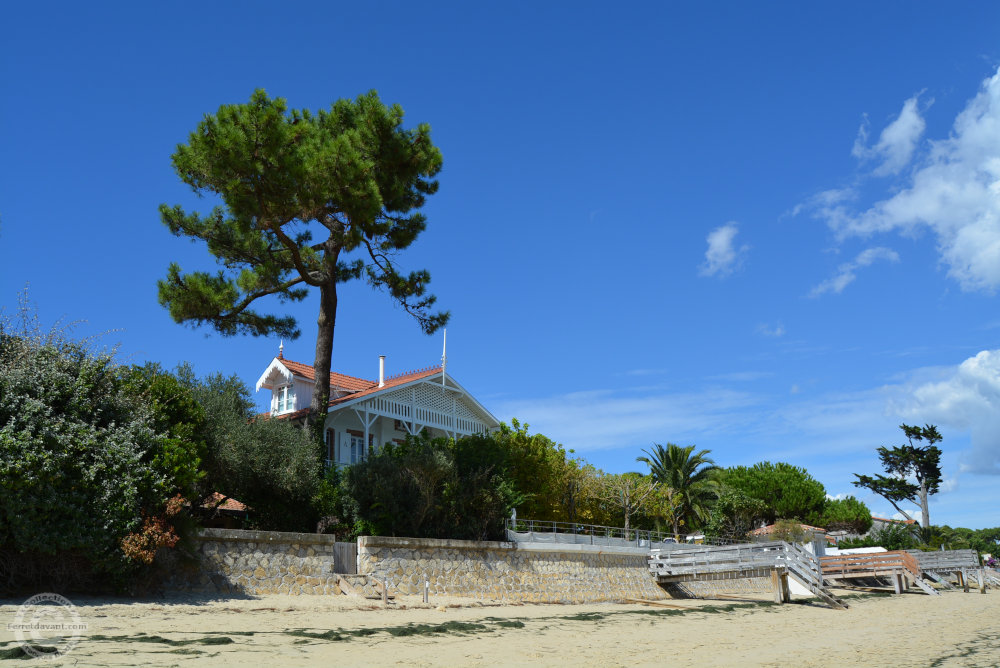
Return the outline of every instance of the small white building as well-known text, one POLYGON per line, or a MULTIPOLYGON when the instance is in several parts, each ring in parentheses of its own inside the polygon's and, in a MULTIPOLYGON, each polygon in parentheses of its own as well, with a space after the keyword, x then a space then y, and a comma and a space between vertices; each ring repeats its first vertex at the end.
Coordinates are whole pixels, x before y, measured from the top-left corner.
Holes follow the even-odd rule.
MULTIPOLYGON (((325 424, 328 465, 348 465, 363 460, 371 449, 376 450, 388 442, 402 442, 407 434, 416 435, 426 428, 431 436, 454 438, 493 431, 500 422, 439 366, 385 377, 385 356, 379 356, 379 380, 368 380, 331 372, 329 412, 325 424)), ((271 390, 271 415, 287 419, 303 418, 310 405, 315 376, 313 366, 288 360, 279 352, 256 383, 256 390, 271 390)))

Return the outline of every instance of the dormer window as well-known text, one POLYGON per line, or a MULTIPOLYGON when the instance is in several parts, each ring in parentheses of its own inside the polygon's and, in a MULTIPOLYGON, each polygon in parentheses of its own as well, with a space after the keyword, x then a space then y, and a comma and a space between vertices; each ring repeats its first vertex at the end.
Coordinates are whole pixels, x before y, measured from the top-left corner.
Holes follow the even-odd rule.
POLYGON ((276 391, 276 413, 284 413, 295 409, 295 395, 294 386, 290 385, 280 387, 276 391))

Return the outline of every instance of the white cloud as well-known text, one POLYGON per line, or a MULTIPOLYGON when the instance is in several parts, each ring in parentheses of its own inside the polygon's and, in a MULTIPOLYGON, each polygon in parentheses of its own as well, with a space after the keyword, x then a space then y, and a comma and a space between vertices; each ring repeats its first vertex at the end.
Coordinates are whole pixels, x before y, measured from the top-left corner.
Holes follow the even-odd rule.
MULTIPOLYGON (((808 204, 814 215, 827 223, 841 239, 854 236, 865 238, 877 233, 896 231, 912 234, 926 228, 935 234, 942 262, 948 267, 948 275, 959 283, 963 290, 993 293, 1000 285, 1000 75, 999 71, 983 82, 980 90, 957 117, 949 138, 930 142, 929 151, 901 189, 859 213, 848 207, 853 189, 826 192, 840 195, 832 198, 825 193, 812 199, 808 204)), ((859 151, 875 151, 883 161, 878 169, 892 170, 912 153, 908 148, 922 122, 916 109, 908 110, 909 99, 889 135, 884 135, 874 147, 866 150, 863 140, 859 151)))
POLYGON ((870 265, 879 260, 884 260, 892 262, 899 262, 899 255, 894 251, 884 247, 874 247, 862 251, 853 261, 842 264, 838 267, 836 275, 819 284, 811 291, 810 296, 815 297, 830 292, 837 294, 841 293, 845 288, 857 278, 856 270, 870 265))
POLYGON ((959 480, 957 475, 955 476, 943 476, 939 486, 939 493, 945 494, 957 491, 959 488, 959 480))
POLYGON ((899 116, 883 129, 878 142, 872 147, 867 146, 869 121, 866 116, 860 128, 851 154, 862 160, 879 160, 880 164, 875 167, 873 174, 880 176, 897 174, 909 163, 917 147, 918 142, 925 129, 926 124, 918 108, 919 94, 905 101, 899 116))
POLYGON ((785 328, 781 322, 777 322, 774 327, 772 327, 766 324, 759 324, 756 331, 764 336, 778 338, 783 336, 786 332, 785 328))
POLYGON ((920 422, 941 424, 970 431, 972 447, 963 460, 962 471, 990 474, 1000 474, 1000 350, 986 350, 966 360, 940 380, 920 383, 909 389, 901 399, 894 403, 894 407, 901 416, 920 422))
POLYGON ((749 249, 749 245, 744 245, 737 248, 735 244, 735 238, 738 232, 738 225, 734 222, 730 222, 711 231, 707 237, 708 247, 705 254, 705 262, 699 267, 699 273, 704 276, 715 276, 724 277, 729 275, 740 267, 749 249))
POLYGON ((571 448, 581 451, 609 448, 623 448, 681 438, 675 434, 713 432, 713 426, 727 430, 740 424, 756 414, 750 409, 758 400, 748 393, 728 390, 708 390, 683 394, 631 388, 627 390, 598 390, 511 401, 499 406, 498 415, 518 417, 531 425, 532 431, 545 434, 571 448))

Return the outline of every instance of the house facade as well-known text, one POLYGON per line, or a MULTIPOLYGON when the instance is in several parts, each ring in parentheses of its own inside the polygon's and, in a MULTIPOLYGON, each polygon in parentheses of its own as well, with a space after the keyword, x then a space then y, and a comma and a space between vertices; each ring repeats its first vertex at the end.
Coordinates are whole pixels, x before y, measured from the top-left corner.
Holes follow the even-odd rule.
MULTIPOLYGON (((426 428, 431 436, 456 438, 491 431, 499 427, 499 421, 439 366, 427 368, 386 377, 384 356, 379 357, 379 380, 369 380, 331 372, 329 410, 324 430, 327 447, 327 465, 345 466, 364 460, 371 449, 376 451, 388 442, 402 442, 407 435, 416 435, 426 428)), ((286 360, 280 351, 257 381, 256 391, 269 390, 271 394, 270 415, 284 419, 304 418, 311 401, 315 375, 312 365, 286 360)))

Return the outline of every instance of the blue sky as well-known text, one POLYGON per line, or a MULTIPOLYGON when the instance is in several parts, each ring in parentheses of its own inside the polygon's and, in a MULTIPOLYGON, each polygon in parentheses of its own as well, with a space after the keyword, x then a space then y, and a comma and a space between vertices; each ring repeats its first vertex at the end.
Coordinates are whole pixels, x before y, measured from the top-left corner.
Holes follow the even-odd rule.
MULTIPOLYGON (((945 484, 930 506, 934 524, 1000 526, 1000 311, 1000 5, 984 3, 656 3, 319 3, 180 2, 146 6, 141 3, 23 3, 5 8, 0 60, 0 306, 10 312, 26 283, 43 323, 78 321, 80 335, 102 333, 127 361, 192 362, 198 372, 237 373, 252 384, 277 350, 278 340, 230 338, 174 324, 156 301, 156 283, 172 260, 188 270, 214 267, 204 248, 171 236, 156 214, 159 203, 206 207, 173 174, 169 157, 206 112, 246 100, 257 86, 299 108, 316 109, 372 89, 406 110, 407 125, 428 121, 445 158, 440 190, 427 205, 428 229, 403 258, 405 268, 429 268, 440 305, 453 313, 448 330, 449 371, 502 420, 516 416, 607 471, 637 470, 635 457, 655 442, 707 447, 721 466, 780 460, 806 467, 834 495, 856 494, 851 474, 877 471, 876 446, 901 444, 900 422, 937 424, 943 433, 945 484)), ((374 378, 380 353, 393 373, 439 362, 442 335, 428 337, 385 297, 358 283, 342 291, 333 366, 344 373, 374 378)), ((284 311, 299 317, 304 336, 285 345, 286 358, 312 362, 316 300, 284 311)), ((894 513, 885 501, 859 493, 877 514, 894 513)))

